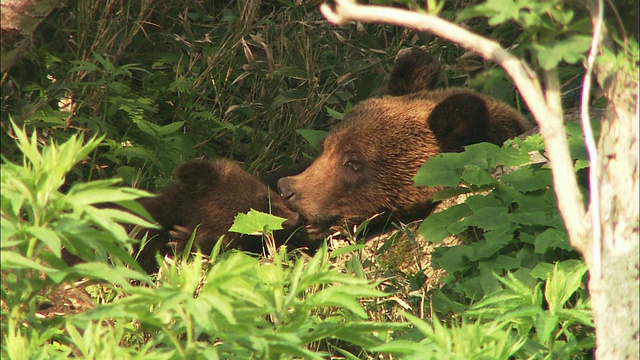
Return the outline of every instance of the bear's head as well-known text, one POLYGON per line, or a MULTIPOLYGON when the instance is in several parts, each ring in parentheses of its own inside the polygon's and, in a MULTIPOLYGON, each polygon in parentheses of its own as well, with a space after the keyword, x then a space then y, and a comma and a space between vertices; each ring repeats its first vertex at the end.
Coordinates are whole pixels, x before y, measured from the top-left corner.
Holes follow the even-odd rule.
POLYGON ((412 91, 415 84, 431 87, 434 80, 414 81, 409 87, 393 84, 394 79, 410 79, 410 74, 433 77, 432 69, 437 68, 431 63, 422 64, 419 60, 434 61, 432 57, 415 58, 415 51, 406 55, 412 59, 399 58, 387 88, 387 93, 402 94, 363 101, 345 114, 343 121, 332 129, 323 143, 323 152, 302 174, 280 179, 278 183, 279 192, 289 205, 304 218, 307 235, 312 238, 324 237, 332 226, 355 225, 378 213, 388 213, 401 218, 417 215, 425 215, 430 211, 434 192, 439 189, 431 187, 419 187, 414 184, 413 177, 424 162, 429 158, 443 152, 460 151, 466 145, 486 141, 498 144, 527 130, 530 126, 519 113, 500 101, 460 88, 412 91), (413 66, 415 71, 405 66, 413 66))

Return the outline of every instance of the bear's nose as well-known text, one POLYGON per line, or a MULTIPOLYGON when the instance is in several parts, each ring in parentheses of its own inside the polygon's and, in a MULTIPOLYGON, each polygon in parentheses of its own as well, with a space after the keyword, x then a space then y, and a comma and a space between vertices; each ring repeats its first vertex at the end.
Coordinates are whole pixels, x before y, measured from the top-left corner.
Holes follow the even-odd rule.
POLYGON ((299 213, 295 212, 291 212, 291 213, 288 217, 287 215, 287 220, 282 224, 284 229, 294 229, 299 227, 302 225, 303 219, 301 215, 299 213))
POLYGON ((291 177, 285 177, 278 180, 277 185, 278 190, 280 195, 285 201, 290 202, 295 200, 297 194, 292 182, 291 177))

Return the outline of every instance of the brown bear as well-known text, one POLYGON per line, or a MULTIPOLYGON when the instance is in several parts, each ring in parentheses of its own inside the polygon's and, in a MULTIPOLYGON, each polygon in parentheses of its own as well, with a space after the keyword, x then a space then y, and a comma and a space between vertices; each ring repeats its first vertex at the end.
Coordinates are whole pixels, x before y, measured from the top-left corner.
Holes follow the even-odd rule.
POLYGON ((440 67, 430 54, 415 50, 399 56, 391 73, 386 90, 386 97, 364 100, 345 114, 343 121, 332 129, 324 141, 322 153, 305 171, 296 176, 282 178, 278 182, 279 192, 289 205, 304 218, 306 235, 313 239, 326 236, 332 226, 356 225, 376 214, 385 213, 397 219, 412 219, 427 215, 432 208, 433 195, 437 188, 415 186, 413 177, 424 162, 431 157, 443 152, 461 151, 464 146, 480 142, 490 142, 500 145, 506 140, 528 130, 531 126, 519 112, 499 101, 464 88, 433 89, 438 80, 440 67))
POLYGON ((228 232, 237 214, 247 212, 252 209, 285 218, 284 229, 274 232, 277 245, 285 243, 300 223, 300 218, 297 213, 289 209, 281 197, 235 163, 224 160, 192 160, 177 167, 175 171, 175 180, 160 192, 159 196, 139 199, 141 204, 161 227, 160 231, 150 230, 147 236, 150 240, 140 252, 137 260, 146 271, 152 272, 158 268, 155 259, 156 251, 163 255, 173 251, 168 242, 174 242, 178 251, 183 249, 192 232, 197 228, 194 243, 205 254, 210 253, 219 238, 224 235, 223 248, 237 248, 253 252, 262 252, 263 244, 259 236, 247 236, 236 233, 228 232))

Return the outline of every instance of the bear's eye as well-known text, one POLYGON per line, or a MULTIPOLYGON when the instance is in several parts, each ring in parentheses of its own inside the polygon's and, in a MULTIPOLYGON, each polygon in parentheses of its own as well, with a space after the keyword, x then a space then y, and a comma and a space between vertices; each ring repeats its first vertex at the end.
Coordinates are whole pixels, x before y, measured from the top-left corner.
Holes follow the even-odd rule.
POLYGON ((343 166, 345 166, 351 169, 352 170, 357 172, 363 169, 364 165, 363 161, 359 158, 357 154, 353 153, 347 153, 343 161, 343 166))

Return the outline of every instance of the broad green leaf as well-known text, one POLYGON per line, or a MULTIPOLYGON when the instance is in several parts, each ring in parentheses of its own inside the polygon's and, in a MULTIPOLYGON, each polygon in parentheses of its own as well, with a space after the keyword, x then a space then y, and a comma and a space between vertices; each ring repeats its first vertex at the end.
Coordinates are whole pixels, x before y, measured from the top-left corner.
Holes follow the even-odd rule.
POLYGON ((238 214, 235 219, 234 223, 229 231, 248 235, 268 233, 275 230, 279 230, 283 229, 282 225, 287 219, 264 213, 251 209, 247 214, 238 214))
POLYGON ((584 266, 584 262, 581 260, 571 259, 558 262, 554 264, 545 262, 540 262, 531 270, 530 275, 535 278, 545 280, 549 279, 555 268, 557 266, 562 270, 566 272, 570 272, 576 269, 584 266))
POLYGON ((535 164, 530 166, 526 166, 504 175, 501 178, 502 181, 513 187, 517 190, 523 192, 527 192, 534 191, 550 187, 552 186, 552 179, 550 170, 546 168, 539 169, 535 164))
POLYGON ((535 252, 541 254, 546 253, 550 249, 557 248, 565 250, 574 250, 569 243, 567 233, 563 231, 553 228, 548 228, 536 237, 535 242, 535 252))
POLYGON ((457 187, 460 182, 460 177, 462 173, 458 164, 452 162, 450 157, 445 158, 443 153, 442 154, 429 158, 421 167, 413 178, 413 180, 417 186, 442 186, 457 187))
POLYGON ((420 226, 419 232, 426 240, 437 244, 453 233, 450 233, 448 228, 452 223, 457 222, 462 218, 470 214, 471 213, 467 204, 458 204, 446 210, 432 214, 425 219, 420 226))
POLYGON ((530 157, 527 150, 521 148, 521 147, 510 145, 516 141, 514 140, 507 141, 496 155, 494 163, 510 167, 513 166, 520 166, 525 164, 530 161, 530 157))
POLYGON ((479 187, 496 183, 496 181, 490 173, 476 165, 471 164, 464 167, 464 170, 461 176, 461 179, 468 183, 479 187))
POLYGON ((537 51, 537 58, 540 65, 544 70, 550 70, 558 66, 559 62, 564 61, 570 64, 573 64, 585 58, 585 53, 589 50, 591 41, 590 36, 582 35, 575 35, 564 39, 556 40, 551 44, 544 45, 540 44, 533 44, 533 48, 537 51))

